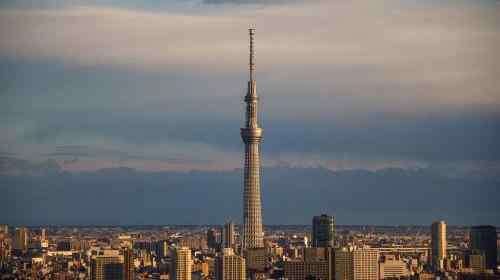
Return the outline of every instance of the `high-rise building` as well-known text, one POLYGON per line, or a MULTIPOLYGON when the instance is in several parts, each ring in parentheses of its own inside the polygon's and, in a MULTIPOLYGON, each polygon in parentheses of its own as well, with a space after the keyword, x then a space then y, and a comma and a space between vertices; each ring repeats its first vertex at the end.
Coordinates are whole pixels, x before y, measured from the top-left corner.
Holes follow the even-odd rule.
POLYGON ((7 235, 8 233, 8 226, 7 224, 4 224, 0 225, 0 233, 3 233, 7 235))
POLYGON ((335 280, 379 280, 379 267, 378 263, 379 257, 379 252, 375 249, 350 249, 345 248, 335 251, 335 280))
POLYGON ((233 248, 224 248, 222 255, 217 257, 215 268, 215 274, 216 280, 246 280, 246 270, 245 259, 242 257, 234 254, 233 248))
POLYGON ((434 270, 443 270, 444 266, 444 262, 447 254, 447 248, 446 227, 446 223, 443 221, 437 221, 431 224, 431 263, 434 270))
POLYGON ((25 251, 28 249, 29 241, 29 231, 26 227, 16 228, 14 244, 13 248, 18 250, 25 251))
POLYGON ((46 230, 47 229, 43 228, 41 230, 41 241, 43 241, 47 240, 47 235, 46 230))
POLYGON ((236 246, 235 237, 235 227, 234 223, 230 222, 229 222, 224 225, 223 236, 223 247, 226 248, 233 248, 233 250, 236 246))
POLYGON ((120 259, 118 255, 112 254, 114 255, 102 255, 96 256, 91 259, 90 266, 90 280, 123 280, 123 264, 120 259))
POLYGON ((218 239, 218 232, 214 229, 212 228, 207 231, 207 246, 210 248, 214 249, 218 249, 219 245, 218 239))
POLYGON ((486 269, 495 269, 497 261, 497 238, 496 227, 489 225, 484 225, 480 226, 475 226, 471 227, 470 232, 470 248, 471 250, 484 253, 485 259, 486 269))
POLYGON ((262 137, 262 128, 259 127, 258 118, 258 98, 256 90, 254 50, 254 39, 255 29, 249 28, 250 42, 250 61, 249 66, 250 70, 250 74, 247 93, 245 97, 246 107, 246 116, 245 127, 241 129, 241 137, 245 145, 244 178, 244 182, 243 201, 244 205, 243 210, 243 240, 242 245, 244 249, 249 248, 260 248, 264 247, 263 240, 264 235, 262 225, 261 198, 260 184, 261 180, 260 175, 261 171, 260 160, 260 144, 262 137))
POLYGON ((402 277, 406 277, 410 275, 407 265, 402 259, 393 255, 385 255, 379 265, 380 279, 399 279, 402 277))
POLYGON ((124 261, 123 266, 123 279, 126 280, 133 280, 134 278, 134 261, 133 250, 129 248, 125 248, 123 251, 123 257, 124 261))
POLYGON ((326 215, 325 213, 320 216, 314 216, 312 223, 312 247, 334 247, 334 217, 326 215))
POLYGON ((172 265, 171 272, 171 280, 191 280, 192 261, 191 256, 191 250, 187 247, 176 248, 173 252, 172 265))

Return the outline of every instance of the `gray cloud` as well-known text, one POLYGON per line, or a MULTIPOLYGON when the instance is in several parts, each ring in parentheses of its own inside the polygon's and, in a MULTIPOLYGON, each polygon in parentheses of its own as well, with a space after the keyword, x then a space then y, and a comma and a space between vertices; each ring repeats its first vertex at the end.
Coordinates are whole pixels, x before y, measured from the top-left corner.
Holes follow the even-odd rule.
POLYGON ((499 120, 498 65, 498 5, 446 2, 435 4, 413 4, 387 1, 385 7, 360 1, 317 1, 285 5, 272 5, 267 8, 228 6, 213 8, 201 6, 183 11, 166 7, 158 12, 121 6, 83 6, 77 3, 56 8, 30 9, 5 9, 0 12, 0 60, 1 97, 0 148, 27 157, 37 155, 164 160, 213 161, 240 164, 242 148, 237 130, 242 123, 242 100, 246 78, 247 40, 246 29, 251 22, 257 24, 258 85, 262 102, 262 122, 265 129, 264 150, 269 161, 292 160, 404 162, 498 160, 499 120), (56 146, 78 145, 99 151, 58 151, 56 146))

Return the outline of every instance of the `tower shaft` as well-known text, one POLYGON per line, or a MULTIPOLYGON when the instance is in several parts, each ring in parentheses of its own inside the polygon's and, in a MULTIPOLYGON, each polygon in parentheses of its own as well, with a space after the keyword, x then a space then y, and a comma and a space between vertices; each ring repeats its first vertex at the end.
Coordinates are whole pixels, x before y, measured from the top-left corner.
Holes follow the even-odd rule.
POLYGON ((241 129, 241 136, 245 146, 244 178, 243 207, 243 248, 247 249, 264 247, 263 240, 260 182, 260 173, 261 169, 260 162, 260 144, 262 137, 262 130, 259 126, 258 121, 258 97, 256 92, 255 71, 254 40, 255 29, 249 29, 250 41, 250 55, 249 60, 250 76, 247 93, 245 97, 246 107, 246 116, 245 127, 241 129))

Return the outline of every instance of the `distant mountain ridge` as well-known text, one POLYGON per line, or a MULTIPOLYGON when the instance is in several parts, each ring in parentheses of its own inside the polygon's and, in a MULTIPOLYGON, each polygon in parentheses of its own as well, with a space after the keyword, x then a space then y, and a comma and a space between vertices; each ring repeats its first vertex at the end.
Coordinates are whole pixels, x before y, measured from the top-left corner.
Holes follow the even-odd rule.
MULTIPOLYGON (((146 172, 128 168, 116 168, 87 172, 74 173, 62 171, 50 162, 41 169, 50 171, 45 173, 0 175, 0 223, 22 224, 220 224, 229 219, 240 221, 242 210, 242 170, 222 171, 159 172, 146 172)), ((323 213, 333 214, 339 224, 374 224, 383 225, 406 224, 427 224, 437 219, 445 219, 451 224, 500 224, 500 207, 498 201, 500 194, 500 177, 449 177, 429 169, 406 170, 394 168, 375 171, 361 170, 334 171, 319 167, 304 168, 300 167, 275 167, 264 169, 262 174, 263 186, 263 212, 265 224, 309 224, 312 216, 323 213)))

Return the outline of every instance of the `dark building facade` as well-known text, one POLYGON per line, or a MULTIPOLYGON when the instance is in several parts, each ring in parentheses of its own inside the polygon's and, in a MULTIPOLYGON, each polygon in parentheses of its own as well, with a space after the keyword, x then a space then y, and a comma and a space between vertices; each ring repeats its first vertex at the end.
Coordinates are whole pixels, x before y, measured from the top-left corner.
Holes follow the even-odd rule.
POLYGON ((312 247, 334 247, 335 230, 334 225, 334 217, 324 214, 320 216, 314 216, 312 223, 312 247))
POLYGON ((482 225, 480 226, 475 226, 471 227, 470 232, 470 248, 472 251, 484 253, 486 269, 495 269, 497 261, 497 238, 496 227, 489 225, 482 225))

